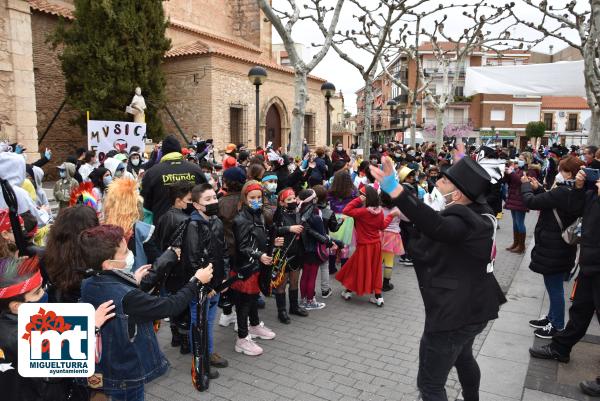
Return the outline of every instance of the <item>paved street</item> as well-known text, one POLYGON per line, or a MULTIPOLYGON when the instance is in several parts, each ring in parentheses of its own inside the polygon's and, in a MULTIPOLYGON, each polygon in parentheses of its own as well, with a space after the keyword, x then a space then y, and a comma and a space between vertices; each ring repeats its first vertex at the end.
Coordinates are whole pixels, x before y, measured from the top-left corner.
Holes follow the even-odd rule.
MULTIPOLYGON (((174 367, 168 374, 146 386, 147 399, 151 401, 206 400, 387 400, 413 400, 417 398, 416 381, 418 361, 418 346, 424 320, 424 312, 413 269, 399 265, 395 270, 392 281, 396 287, 393 291, 385 294, 385 306, 380 309, 369 303, 366 297, 344 301, 339 295, 339 284, 334 282, 335 294, 328 299, 326 309, 312 312, 309 318, 294 317, 291 325, 282 325, 277 321, 274 300, 267 300, 267 309, 260 311, 260 318, 278 334, 274 341, 259 341, 265 352, 261 357, 250 357, 235 353, 233 347, 235 336, 231 326, 227 328, 216 327, 216 351, 229 360, 230 368, 219 370, 221 377, 211 382, 209 392, 199 393, 191 386, 190 375, 191 357, 181 355, 169 345, 170 335, 168 324, 164 324, 159 333, 161 346, 174 367)), ((496 265, 496 273, 503 290, 508 288, 523 257, 503 251, 512 239, 512 222, 506 213, 497 236, 499 253, 496 265)), ((448 383, 448 395, 453 401, 459 390, 458 382, 452 376, 448 383)), ((530 234, 537 216, 530 212, 526 220, 530 234)), ((485 330, 475 344, 478 351, 488 331, 485 330)))

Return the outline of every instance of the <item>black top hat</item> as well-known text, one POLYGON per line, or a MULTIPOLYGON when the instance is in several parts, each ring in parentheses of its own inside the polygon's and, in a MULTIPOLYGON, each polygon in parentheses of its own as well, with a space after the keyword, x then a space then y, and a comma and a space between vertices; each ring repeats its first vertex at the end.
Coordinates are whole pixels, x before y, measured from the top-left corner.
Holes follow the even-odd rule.
POLYGON ((487 199, 485 195, 492 179, 483 167, 469 157, 465 157, 453 165, 443 173, 460 191, 472 201, 479 204, 485 204, 487 199))

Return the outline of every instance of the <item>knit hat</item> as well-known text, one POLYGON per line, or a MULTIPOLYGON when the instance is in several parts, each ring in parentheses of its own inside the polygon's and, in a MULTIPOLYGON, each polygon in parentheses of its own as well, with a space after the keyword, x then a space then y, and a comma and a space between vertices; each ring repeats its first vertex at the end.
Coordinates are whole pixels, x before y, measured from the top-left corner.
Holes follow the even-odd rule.
POLYGON ((162 142, 162 154, 165 155, 169 153, 176 152, 181 153, 182 148, 179 142, 173 135, 168 135, 170 136, 165 137, 162 142))
POLYGON ((246 179, 246 174, 244 170, 242 168, 238 167, 231 167, 224 171, 223 175, 223 179, 232 182, 238 182, 242 184, 245 183, 246 179))

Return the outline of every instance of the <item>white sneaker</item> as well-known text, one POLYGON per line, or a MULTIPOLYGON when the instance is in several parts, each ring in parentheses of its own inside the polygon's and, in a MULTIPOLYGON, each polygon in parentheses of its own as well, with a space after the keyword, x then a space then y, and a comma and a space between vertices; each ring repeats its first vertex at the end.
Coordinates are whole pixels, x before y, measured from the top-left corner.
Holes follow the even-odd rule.
POLYGON ((342 298, 346 300, 350 300, 352 296, 352 292, 346 289, 344 289, 341 293, 342 298))
POLYGON ((235 312, 230 313, 232 314, 226 315, 222 312, 219 319, 219 325, 223 327, 226 327, 233 323, 237 323, 237 316, 235 312))
POLYGON ((371 296, 369 300, 369 302, 370 302, 377 305, 378 307, 382 307, 384 305, 384 301, 383 297, 375 298, 377 297, 371 296))
POLYGON ((267 327, 265 326, 263 322, 260 322, 260 324, 256 326, 249 326, 248 329, 249 334, 253 339, 255 338, 259 338, 265 340, 270 340, 274 338, 276 336, 274 332, 267 327))
POLYGON ((237 339, 234 347, 236 352, 246 354, 244 355, 257 356, 263 354, 263 349, 259 345, 254 342, 249 334, 246 338, 237 339))
POLYGON ((317 302, 315 298, 313 298, 313 299, 307 302, 305 306, 304 306, 306 310, 316 310, 323 309, 326 305, 326 304, 321 302, 317 302))

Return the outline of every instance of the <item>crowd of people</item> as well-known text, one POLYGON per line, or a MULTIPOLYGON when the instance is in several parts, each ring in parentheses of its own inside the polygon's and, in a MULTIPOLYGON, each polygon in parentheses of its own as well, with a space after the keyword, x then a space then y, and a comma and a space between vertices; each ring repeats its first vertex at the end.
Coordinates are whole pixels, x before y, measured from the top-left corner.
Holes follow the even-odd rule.
MULTIPOLYGON (((59 212, 53 213, 43 188, 44 166, 53 155, 48 149, 36 163, 28 164, 20 144, 0 144, 0 313, 0 361, 17 365, 17 311, 22 302, 91 303, 96 310, 96 337, 102 348, 96 359, 96 378, 101 377, 100 391, 115 400, 144 400, 144 384, 163 374, 169 365, 155 338, 158 322, 168 318, 172 344, 183 354, 191 353, 191 328, 196 322, 198 287, 208 288, 207 328, 211 380, 230 363, 215 350, 213 324, 233 325, 236 333, 232 345, 236 352, 252 356, 262 355, 266 341, 276 338, 276 328, 265 326, 258 313, 273 297, 280 324, 291 324, 323 309, 332 293, 332 279, 341 282, 343 299, 366 295, 374 307, 384 307, 384 293, 392 294, 394 265, 415 266, 426 309, 426 323, 421 345, 418 385, 424 400, 443 400, 445 379, 452 366, 456 366, 466 399, 477 399, 480 372, 470 350, 474 338, 497 313, 504 298, 492 273, 497 225, 505 209, 511 211, 514 240, 508 252, 525 253, 525 214, 540 209, 530 269, 542 275, 551 302, 547 316, 530 322, 539 338, 553 338, 551 345, 531 349, 532 356, 568 361, 571 347, 583 337, 595 310, 600 310, 600 246, 596 232, 600 226, 600 183, 585 175, 600 168, 600 151, 593 146, 570 149, 557 145, 519 151, 513 146, 466 146, 460 141, 450 141, 440 148, 429 142, 412 147, 398 142, 373 143, 368 155, 337 143, 332 148, 303 146, 303 155, 295 159, 269 145, 249 151, 244 144, 229 144, 220 152, 209 140, 194 139, 183 146, 175 136, 167 136, 149 152, 136 148, 99 154, 92 150, 79 149, 58 166, 53 191, 59 212), (569 323, 564 322, 564 280, 574 275, 577 241, 565 242, 564 233, 579 222, 579 275, 569 323), (458 332, 453 354, 446 353, 439 333, 458 332), (231 277, 241 278, 220 292, 212 290, 231 277)), ((66 396, 89 386, 74 382, 24 378, 14 369, 0 372, 0 385, 11 400, 57 400, 57 385, 66 396)), ((600 396, 600 382, 586 382, 587 390, 600 396)))

